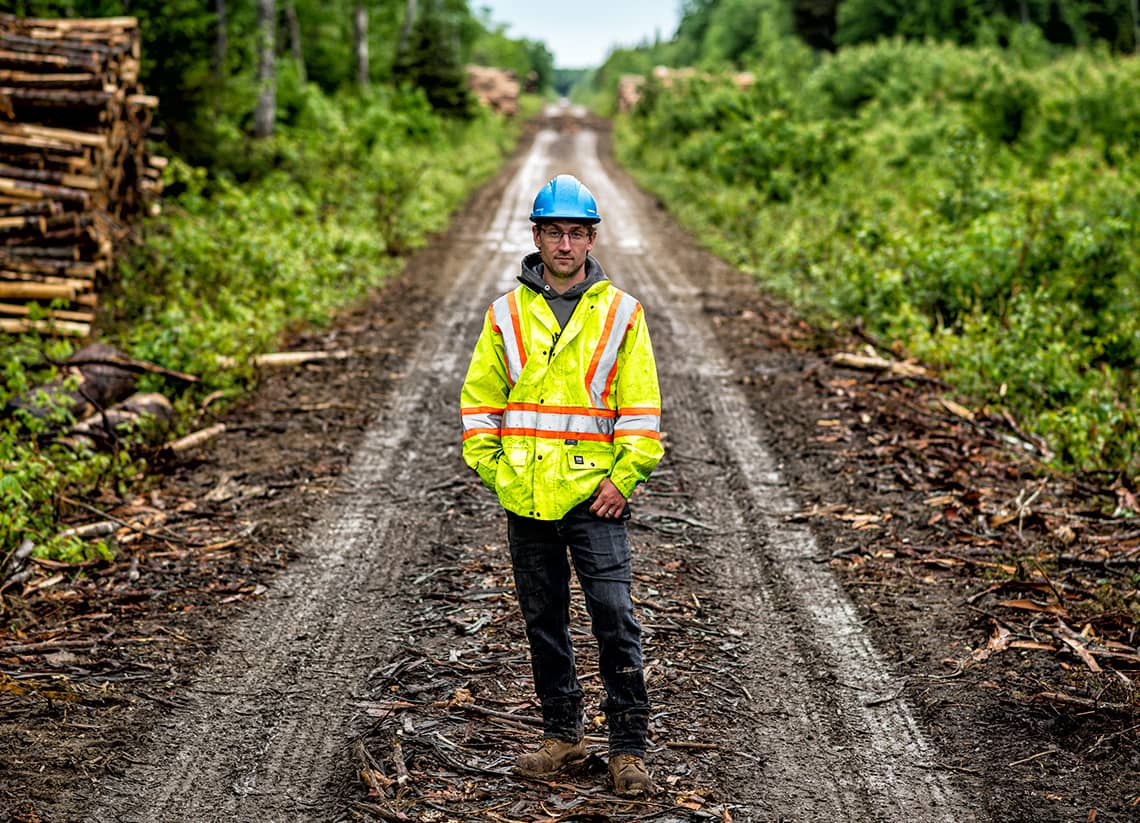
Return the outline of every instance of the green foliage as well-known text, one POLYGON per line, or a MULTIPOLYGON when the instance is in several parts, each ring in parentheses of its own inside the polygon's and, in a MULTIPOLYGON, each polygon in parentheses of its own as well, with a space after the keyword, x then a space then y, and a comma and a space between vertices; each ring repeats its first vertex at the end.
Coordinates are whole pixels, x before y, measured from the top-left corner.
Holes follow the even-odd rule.
POLYGON ((721 0, 712 12, 703 40, 701 65, 713 68, 744 65, 763 56, 767 48, 791 34, 793 27, 790 5, 783 0, 721 0))
POLYGON ((620 121, 616 135, 621 156, 664 201, 720 254, 755 273, 767 286, 826 316, 857 318, 871 331, 944 369, 944 376, 975 401, 1008 407, 1051 443, 1059 463, 1140 473, 1140 385, 1136 371, 1140 358, 1140 156, 1137 135, 1140 64, 1080 52, 1046 63, 1032 44, 1017 52, 893 40, 839 51, 808 70, 768 58, 751 66, 758 80, 747 93, 725 82, 702 82, 666 91, 650 87, 636 113, 620 121))
POLYGON ((830 172, 850 150, 840 124, 832 120, 794 121, 787 110, 770 104, 783 98, 782 89, 760 82, 745 92, 728 80, 695 79, 663 92, 652 80, 648 83, 642 112, 652 110, 651 128, 656 135, 666 136, 675 151, 675 164, 689 171, 713 176, 720 185, 748 187, 775 201, 789 198, 792 185, 807 186, 825 181, 830 172))
MULTIPOLYGON (((138 473, 140 465, 125 448, 111 454, 93 452, 82 445, 70 444, 46 437, 46 424, 37 421, 29 430, 27 417, 15 416, 0 421, 0 559, 28 538, 36 544, 38 556, 60 558, 62 553, 84 560, 107 555, 107 546, 93 546, 59 534, 55 522, 68 498, 88 494, 100 488, 115 488, 138 473)), ((15 391, 51 376, 51 370, 31 367, 15 358, 10 358, 5 369, 6 386, 0 388, 0 404, 6 404, 15 391)))
MULTIPOLYGON (((329 96, 308 85, 298 97, 294 120, 268 141, 250 141, 236 134, 226 148, 237 159, 216 174, 174 158, 169 166, 164 214, 139 226, 141 241, 122 268, 113 290, 104 295, 101 340, 142 359, 201 376, 202 384, 177 403, 185 413, 176 433, 184 431, 202 396, 216 391, 232 397, 249 387, 251 372, 224 366, 218 356, 244 358, 271 349, 288 329, 327 322, 336 310, 364 295, 401 267, 400 255, 423 244, 430 233, 444 227, 451 212, 498 167, 518 128, 486 112, 465 123, 439 117, 421 93, 375 88, 363 95, 345 93, 329 96)), ((125 440, 114 454, 93 452, 58 437, 71 421, 62 410, 46 423, 18 414, 0 418, 0 558, 29 538, 52 557, 95 558, 107 549, 58 538, 58 517, 69 510, 66 501, 100 489, 129 490, 138 484, 148 445, 142 437, 125 440)), ((70 354, 69 344, 29 337, 0 339, 0 406, 55 376, 49 364, 70 354)), ((143 387, 175 393, 183 388, 150 376, 143 387)))
POLYGON ((1117 53, 1136 53, 1132 0, 1092 3, 1081 0, 825 0, 683 0, 679 28, 670 42, 653 46, 654 60, 665 65, 716 68, 729 64, 742 65, 765 57, 774 37, 794 33, 802 44, 825 51, 892 38, 927 43, 941 41, 963 45, 1011 47, 1020 53, 1041 53, 1043 43, 1065 47, 1103 45, 1117 53))
POLYGON ((898 0, 843 0, 838 9, 835 42, 841 45, 852 45, 897 36, 913 40, 942 40, 971 45, 1007 45, 1018 38, 1017 30, 1022 27, 1037 28, 1049 42, 1071 46, 1086 46, 1093 42, 1102 42, 1119 51, 1134 51, 1136 46, 1132 30, 1132 10, 1126 0, 1104 3, 1089 3, 1070 0, 921 0, 903 3, 898 0))

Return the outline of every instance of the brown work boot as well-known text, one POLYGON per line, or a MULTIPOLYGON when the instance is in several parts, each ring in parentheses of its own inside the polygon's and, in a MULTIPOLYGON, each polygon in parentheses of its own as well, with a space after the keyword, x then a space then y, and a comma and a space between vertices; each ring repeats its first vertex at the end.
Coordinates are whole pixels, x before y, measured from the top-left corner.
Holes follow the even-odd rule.
POLYGON ((621 796, 629 797, 646 795, 652 791, 652 781, 643 759, 632 754, 620 754, 610 758, 609 769, 615 793, 621 796))
POLYGON ((517 773, 531 777, 547 777, 555 774, 570 766, 586 759, 585 739, 573 743, 553 738, 545 738, 536 751, 523 754, 516 761, 514 769, 517 773))

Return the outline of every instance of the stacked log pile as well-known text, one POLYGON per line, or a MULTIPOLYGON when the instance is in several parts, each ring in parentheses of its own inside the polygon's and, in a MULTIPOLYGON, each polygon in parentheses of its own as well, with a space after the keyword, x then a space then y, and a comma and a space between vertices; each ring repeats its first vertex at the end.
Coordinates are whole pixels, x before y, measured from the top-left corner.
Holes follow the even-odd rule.
MULTIPOLYGON (((691 67, 679 68, 672 68, 664 66, 657 66, 652 71, 652 78, 664 89, 671 89, 675 84, 696 80, 710 81, 718 79, 718 75, 702 73, 691 67)), ((642 96, 646 80, 645 75, 621 75, 617 89, 617 107, 620 112, 628 113, 636 107, 642 96)), ((738 90, 746 91, 754 85, 756 77, 750 72, 742 72, 730 75, 732 81, 738 90)))
POLYGON ((42 20, 0 14, 0 334, 37 331, 86 337, 97 306, 96 282, 109 271, 115 243, 125 237, 127 219, 144 209, 160 189, 165 158, 148 156, 144 144, 158 100, 143 93, 139 83, 139 32, 136 17, 42 20), (34 319, 33 302, 46 307, 37 313, 46 320, 34 319))
POLYGON ((521 85, 514 71, 498 68, 474 65, 468 65, 466 69, 469 88, 482 105, 490 107, 493 111, 509 116, 513 116, 518 113, 518 102, 521 85))

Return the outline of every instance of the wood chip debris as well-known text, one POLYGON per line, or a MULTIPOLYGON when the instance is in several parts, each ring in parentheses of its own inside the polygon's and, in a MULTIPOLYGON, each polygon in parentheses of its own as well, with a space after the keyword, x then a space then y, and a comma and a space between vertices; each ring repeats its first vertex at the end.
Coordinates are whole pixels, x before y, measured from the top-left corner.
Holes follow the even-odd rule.
MULTIPOLYGON (((693 768, 692 759, 721 757, 721 745, 707 736, 701 705, 746 717, 756 702, 733 673, 748 667, 748 645, 712 594, 701 589, 694 565, 700 556, 693 543, 706 540, 707 525, 679 510, 673 519, 639 522, 643 532, 674 536, 636 567, 634 592, 646 638, 646 675, 654 690, 649 759, 662 792, 641 800, 620 799, 610 791, 605 760, 607 738, 595 646, 588 634, 589 619, 575 582, 571 621, 585 701, 588 760, 551 781, 525 778, 511 772, 515 758, 541 740, 541 714, 534 697, 524 627, 515 599, 508 552, 504 545, 433 546, 431 563, 409 575, 405 585, 410 607, 403 622, 390 626, 398 652, 370 677, 369 696, 356 706, 374 724, 355 752, 354 767, 360 776, 361 796, 356 807, 383 820, 417 820, 444 808, 457 819, 500 820, 578 819, 603 821, 636 819, 732 820, 732 810, 717 787, 693 782, 704 771, 693 768), (676 532, 658 531, 665 523, 676 532)), ((441 509, 493 505, 472 482, 440 490, 441 509)), ((642 508, 662 513, 649 502, 642 508)))

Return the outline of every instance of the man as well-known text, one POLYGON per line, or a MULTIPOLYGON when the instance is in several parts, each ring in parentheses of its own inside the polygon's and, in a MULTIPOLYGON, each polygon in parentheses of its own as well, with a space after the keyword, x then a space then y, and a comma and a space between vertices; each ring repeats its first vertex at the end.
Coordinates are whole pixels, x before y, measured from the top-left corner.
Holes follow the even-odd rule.
POLYGON ((542 706, 544 739, 540 747, 517 758, 517 772, 544 778, 584 759, 582 698, 569 631, 570 577, 567 549, 580 583, 598 647, 609 735, 609 769, 616 794, 638 796, 652 790, 644 759, 647 741, 649 705, 643 674, 641 628, 634 615, 631 593, 631 551, 626 526, 629 496, 661 460, 660 397, 655 363, 641 305, 609 282, 600 264, 591 255, 600 218, 594 196, 577 178, 566 174, 555 177, 535 196, 531 217, 536 252, 524 257, 519 287, 496 300, 487 312, 462 390, 463 457, 506 508, 510 549, 517 594, 526 625, 536 692, 542 706))

